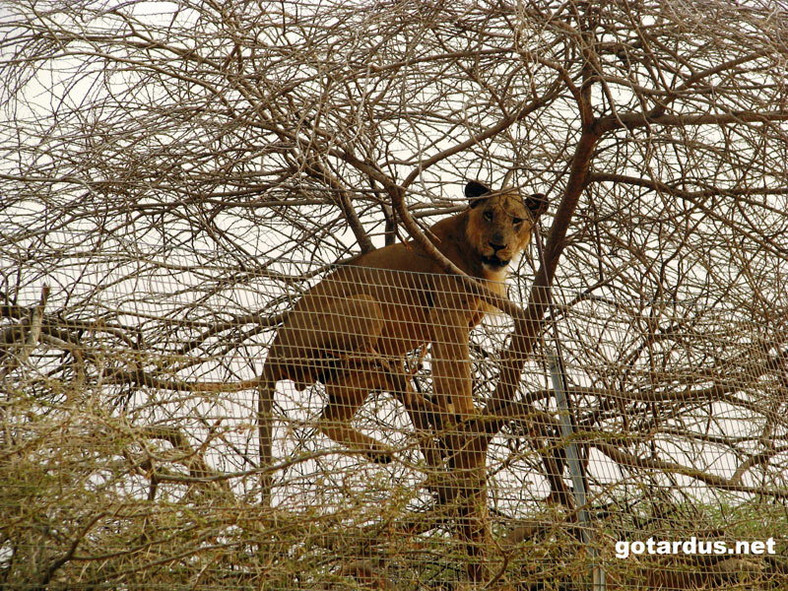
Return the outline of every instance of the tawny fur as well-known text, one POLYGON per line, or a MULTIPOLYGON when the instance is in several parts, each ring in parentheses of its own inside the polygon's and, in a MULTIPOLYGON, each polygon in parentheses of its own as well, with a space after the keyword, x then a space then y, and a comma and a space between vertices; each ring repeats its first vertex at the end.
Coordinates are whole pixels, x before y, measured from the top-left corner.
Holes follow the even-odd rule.
MULTIPOLYGON (((350 422, 371 391, 384 390, 407 396, 408 380, 401 372, 404 354, 430 342, 436 406, 462 420, 473 413, 468 342, 470 329, 481 321, 488 305, 465 291, 458 277, 448 274, 413 242, 395 244, 359 256, 332 273, 298 300, 279 330, 270 349, 262 374, 260 421, 268 421, 276 382, 290 378, 300 390, 318 381, 324 383, 329 399, 319 421, 321 432, 346 447, 365 452, 375 461, 390 461, 391 450, 378 441, 354 429, 350 422)), ((533 225, 547 206, 541 194, 524 199, 514 188, 493 192, 475 181, 465 186, 471 207, 432 226, 429 235, 439 250, 465 273, 485 282, 489 288, 505 296, 506 267, 530 242, 533 225)), ((271 427, 261 422, 261 458, 270 462, 271 427)))

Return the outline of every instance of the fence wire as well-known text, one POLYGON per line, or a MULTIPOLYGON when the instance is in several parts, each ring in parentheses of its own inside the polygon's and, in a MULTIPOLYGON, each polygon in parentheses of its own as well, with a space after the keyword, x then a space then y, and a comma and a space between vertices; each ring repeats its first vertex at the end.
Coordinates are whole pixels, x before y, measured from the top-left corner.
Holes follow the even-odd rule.
POLYGON ((461 589, 469 561, 484 561, 489 589, 591 589, 591 567, 605 571, 605 589, 788 589, 785 537, 788 530, 788 352, 772 327, 755 324, 734 307, 703 301, 622 301, 602 293, 555 291, 554 323, 560 338, 566 390, 575 412, 573 435, 584 471, 587 505, 577 507, 547 358, 555 351, 551 328, 523 364, 515 399, 496 399, 515 328, 511 317, 491 312, 464 337, 481 314, 455 314, 472 300, 458 281, 445 276, 351 268, 320 269, 294 262, 271 261, 230 284, 212 282, 212 264, 173 259, 167 267, 106 257, 47 278, 47 288, 30 284, 2 304, 0 374, 3 384, 0 411, 0 582, 7 589, 461 589), (464 446, 483 439, 482 480, 462 480, 464 446), (484 501, 475 511, 485 530, 483 536, 462 535, 470 498, 484 501), (258 402, 268 377, 277 383, 271 410, 258 417, 258 402), (259 418, 270 426, 271 458, 262 454, 259 418), (589 525, 579 524, 579 509, 588 510, 589 525))

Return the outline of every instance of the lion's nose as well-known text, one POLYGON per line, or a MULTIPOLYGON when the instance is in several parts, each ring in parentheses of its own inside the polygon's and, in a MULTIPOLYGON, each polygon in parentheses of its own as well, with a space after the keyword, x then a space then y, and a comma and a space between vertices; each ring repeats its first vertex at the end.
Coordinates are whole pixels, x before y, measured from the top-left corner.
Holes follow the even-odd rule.
POLYGON ((491 241, 492 242, 488 242, 489 246, 496 252, 500 250, 505 248, 505 245, 496 243, 491 241))

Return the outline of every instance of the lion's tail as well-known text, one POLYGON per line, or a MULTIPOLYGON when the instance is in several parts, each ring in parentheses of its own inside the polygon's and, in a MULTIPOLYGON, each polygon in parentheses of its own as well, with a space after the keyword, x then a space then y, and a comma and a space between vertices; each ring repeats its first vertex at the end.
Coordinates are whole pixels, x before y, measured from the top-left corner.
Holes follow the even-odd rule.
POLYGON ((261 484, 261 500, 264 505, 270 504, 271 492, 273 481, 273 408, 276 380, 267 363, 263 368, 262 374, 258 381, 257 389, 258 393, 257 404, 257 421, 259 452, 259 469, 261 484))

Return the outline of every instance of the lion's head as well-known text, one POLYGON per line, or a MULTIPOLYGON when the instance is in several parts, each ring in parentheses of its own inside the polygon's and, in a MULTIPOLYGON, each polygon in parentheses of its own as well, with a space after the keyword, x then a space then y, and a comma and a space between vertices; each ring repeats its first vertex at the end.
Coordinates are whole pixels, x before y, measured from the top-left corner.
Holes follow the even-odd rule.
POLYGON ((465 237, 478 253, 483 267, 488 271, 495 273, 503 271, 513 258, 525 249, 531 240, 532 230, 538 218, 547 209, 547 200, 543 194, 534 194, 525 198, 514 188, 505 188, 499 191, 493 191, 477 181, 470 181, 465 188, 465 195, 469 200, 470 208, 465 237))

